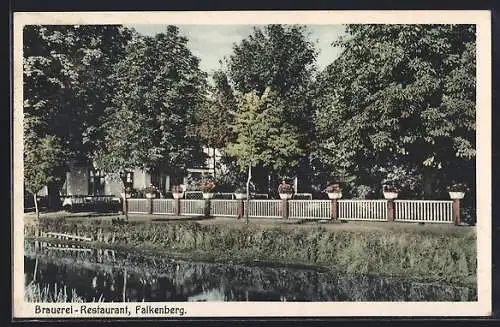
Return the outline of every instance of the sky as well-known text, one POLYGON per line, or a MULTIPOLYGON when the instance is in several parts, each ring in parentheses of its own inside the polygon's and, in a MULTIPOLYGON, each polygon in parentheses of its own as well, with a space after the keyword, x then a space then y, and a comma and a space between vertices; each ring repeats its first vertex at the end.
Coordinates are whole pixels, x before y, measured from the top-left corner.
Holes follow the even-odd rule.
MULTIPOLYGON (((200 59, 200 68, 209 73, 221 67, 218 61, 232 54, 232 45, 239 42, 252 33, 252 29, 254 25, 178 25, 180 34, 188 38, 188 46, 194 55, 200 59)), ((308 25, 309 35, 310 40, 314 42, 319 52, 317 59, 317 67, 322 70, 335 59, 339 54, 339 49, 330 45, 343 33, 343 27, 340 25, 308 25)), ((141 34, 152 36, 165 30, 166 25, 126 25, 133 28, 141 34)))

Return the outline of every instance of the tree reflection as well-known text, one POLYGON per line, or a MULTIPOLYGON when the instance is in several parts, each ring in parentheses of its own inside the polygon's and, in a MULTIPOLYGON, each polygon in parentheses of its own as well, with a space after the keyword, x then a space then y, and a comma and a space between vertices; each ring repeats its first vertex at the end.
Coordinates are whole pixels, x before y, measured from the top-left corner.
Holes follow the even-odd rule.
POLYGON ((38 248, 34 251, 26 250, 25 265, 26 282, 36 277, 38 283, 49 284, 54 283, 65 284, 89 301, 101 298, 105 301, 121 302, 162 301, 397 301, 472 301, 477 299, 477 292, 476 288, 456 287, 449 285, 436 285, 367 276, 357 276, 342 274, 324 273, 309 269, 303 269, 212 263, 173 261, 169 259, 138 257, 116 253, 99 257, 95 254, 83 251, 58 253, 54 255, 50 250, 38 248))

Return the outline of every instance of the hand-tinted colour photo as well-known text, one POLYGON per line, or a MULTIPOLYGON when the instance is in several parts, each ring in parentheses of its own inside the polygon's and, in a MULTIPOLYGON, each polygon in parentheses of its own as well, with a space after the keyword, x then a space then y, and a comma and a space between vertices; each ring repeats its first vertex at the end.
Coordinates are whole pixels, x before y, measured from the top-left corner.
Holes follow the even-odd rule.
POLYGON ((24 297, 27 302, 195 302, 199 301, 376 302, 422 301, 456 302, 477 301, 476 190, 476 24, 213 25, 124 25, 26 25, 23 29, 24 215, 24 297))

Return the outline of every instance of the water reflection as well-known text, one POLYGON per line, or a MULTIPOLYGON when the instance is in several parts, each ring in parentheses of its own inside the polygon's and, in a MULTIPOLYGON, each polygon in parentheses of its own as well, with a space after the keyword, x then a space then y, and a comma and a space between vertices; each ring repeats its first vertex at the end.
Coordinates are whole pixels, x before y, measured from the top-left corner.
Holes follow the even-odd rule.
POLYGON ((106 302, 175 301, 473 301, 477 300, 477 291, 473 288, 436 285, 367 276, 352 276, 344 274, 323 273, 312 269, 301 269, 286 267, 269 267, 228 264, 178 261, 166 258, 142 257, 106 250, 58 247, 47 243, 29 244, 25 247, 25 271, 26 285, 33 280, 46 287, 53 285, 60 287, 66 286, 72 289, 87 302, 99 299, 106 302))

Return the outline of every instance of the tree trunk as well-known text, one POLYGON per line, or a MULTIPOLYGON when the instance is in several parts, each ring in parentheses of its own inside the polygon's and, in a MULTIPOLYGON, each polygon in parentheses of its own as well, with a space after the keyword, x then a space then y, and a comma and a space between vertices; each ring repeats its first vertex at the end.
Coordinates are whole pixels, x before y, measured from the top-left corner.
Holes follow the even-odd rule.
POLYGON ((216 157, 215 146, 213 149, 213 175, 215 179, 216 176, 216 157))
POLYGON ((251 165, 249 165, 248 168, 248 177, 246 185, 246 194, 247 196, 245 212, 246 224, 249 224, 249 210, 250 192, 250 188, 249 190, 250 185, 251 177, 252 179, 251 165))
POLYGON ((124 200, 123 207, 123 211, 126 221, 128 221, 128 212, 127 193, 127 179, 126 174, 123 178, 122 176, 122 181, 124 192, 123 191, 124 195, 123 202, 124 200))
POLYGON ((36 212, 37 219, 39 219, 39 211, 37 199, 37 194, 35 193, 34 192, 33 196, 35 208, 35 212, 36 212))
POLYGON ((126 294, 127 278, 127 272, 126 268, 124 268, 123 279, 123 287, 122 296, 123 302, 126 302, 126 294))
POLYGON ((435 173, 433 169, 431 168, 424 168, 423 175, 423 189, 424 197, 425 199, 429 199, 433 198, 434 194, 433 193, 433 188, 435 180, 435 173))
POLYGON ((126 189, 125 187, 124 193, 125 197, 124 198, 124 212, 126 221, 128 222, 129 218, 128 217, 128 210, 127 193, 126 189))
POLYGON ((36 282, 37 271, 38 265, 38 258, 37 256, 35 263, 34 272, 32 282, 36 282))

